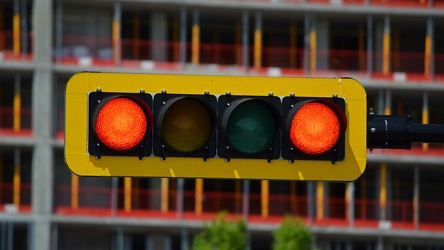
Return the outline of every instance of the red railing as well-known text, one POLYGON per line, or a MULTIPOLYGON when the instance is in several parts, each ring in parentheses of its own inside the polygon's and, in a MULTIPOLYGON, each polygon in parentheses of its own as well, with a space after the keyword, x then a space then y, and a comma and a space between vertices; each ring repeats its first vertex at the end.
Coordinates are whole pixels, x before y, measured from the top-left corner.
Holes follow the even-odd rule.
POLYGON ((13 33, 10 31, 0 30, 0 51, 2 58, 0 59, 5 60, 32 60, 33 56, 33 41, 32 32, 28 32, 27 35, 27 45, 26 50, 28 51, 23 51, 23 46, 21 38, 19 42, 21 46, 21 51, 18 53, 14 53, 14 48, 13 33))
POLYGON ((369 199, 356 198, 354 204, 355 218, 356 220, 365 221, 374 221, 379 220, 379 203, 377 200, 369 199))
POLYGON ((55 138, 60 139, 58 140, 64 139, 65 121, 65 111, 63 110, 57 110, 56 115, 56 123, 55 134, 55 138))
POLYGON ((419 219, 420 221, 425 222, 432 224, 433 223, 444 224, 444 216, 442 216, 442 211, 444 211, 444 204, 442 203, 434 202, 430 202, 424 203, 426 202, 421 202, 420 205, 420 210, 419 219), (436 216, 434 215, 440 214, 441 212, 441 216, 436 216))
POLYGON ((391 57, 391 64, 392 72, 396 72, 417 73, 424 73, 424 70, 425 54, 420 52, 392 52, 391 57))
POLYGON ((31 211, 31 184, 27 183, 21 183, 19 193, 19 204, 14 204, 14 188, 12 183, 6 182, 2 182, 0 185, 0 212, 8 210, 7 206, 8 207, 13 207, 14 212, 21 212, 26 213, 31 211))
POLYGON ((421 8, 425 8, 429 7, 429 0, 371 0, 370 3, 371 5, 382 6, 386 6, 405 7, 409 7, 416 8, 420 7, 421 8))
POLYGON ((427 157, 430 156, 440 157, 444 157, 444 147, 440 146, 433 147, 429 145, 429 147, 428 148, 424 150, 421 145, 413 144, 412 149, 408 150, 386 149, 377 149, 373 150, 373 153, 376 154, 398 155, 421 156, 427 157))
MULTIPOLYGON (((70 215, 83 214, 83 215, 106 216, 116 215, 129 216, 133 215, 152 217, 165 216, 171 219, 177 219, 178 198, 175 190, 170 190, 168 198, 168 212, 160 212, 161 196, 160 190, 154 189, 133 188, 131 194, 131 207, 130 211, 124 211, 124 192, 121 187, 116 191, 117 197, 110 187, 101 187, 83 186, 79 187, 78 205, 75 209, 71 207, 71 186, 56 186, 54 197, 55 213, 70 215), (111 207, 116 204, 115 208, 111 207)), ((377 227, 380 220, 389 221, 392 228, 415 229, 413 201, 387 201, 385 208, 381 208, 379 200, 358 198, 354 198, 354 219, 356 227, 377 227), (385 218, 381 218, 381 210, 385 210, 385 218)), ((195 190, 183 191, 183 212, 187 218, 205 219, 221 211, 227 211, 230 216, 238 216, 242 214, 243 198, 242 193, 228 192, 203 191, 202 214, 195 214, 195 190)), ((307 197, 302 195, 292 196, 284 194, 269 194, 268 209, 268 215, 264 217, 261 214, 261 194, 252 192, 249 196, 249 214, 253 221, 272 222, 269 218, 282 218, 286 215, 290 214, 304 218, 309 216, 308 210, 307 197)), ((327 197, 322 205, 325 209, 322 218, 318 218, 316 213, 312 212, 314 223, 326 226, 331 225, 346 225, 350 222, 348 205, 345 197, 327 197)), ((444 230, 444 219, 441 214, 444 209, 444 203, 432 202, 420 202, 418 213, 419 222, 418 227, 426 229, 444 230)), ((1 203, 9 203, 11 188, 3 188, 3 199, 1 203)), ((313 209, 316 209, 316 199, 313 198, 313 209)), ((3 187, 8 185, 3 183, 3 187)))
POLYGON ((102 59, 113 59, 112 48, 112 39, 107 37, 80 36, 64 36, 62 40, 63 47, 60 53, 62 58, 71 58, 92 57, 102 59))
POLYGON ((0 30, 0 51, 12 51, 13 49, 13 36, 11 31, 8 31, 0 30))
POLYGON ((356 50, 334 49, 328 50, 317 50, 317 69, 320 70, 343 71, 367 71, 367 52, 363 50, 356 50))
POLYGON ((14 116, 13 107, 9 107, 1 106, 0 109, 0 134, 14 135, 18 135, 31 136, 32 134, 32 108, 20 108, 20 127, 18 130, 14 130, 14 116))
POLYGON ((241 45, 224 44, 202 43, 200 47, 200 63, 205 64, 211 64, 232 65, 241 64, 240 58, 241 50, 241 45))
POLYGON ((298 48, 280 47, 264 46, 262 49, 262 67, 267 67, 290 68, 295 68, 302 69, 303 67, 304 53, 304 49, 298 48))
POLYGON ((437 75, 444 75, 444 54, 436 54, 435 56, 434 54, 435 62, 435 71, 437 75))
MULTIPOLYGON (((162 42, 138 39, 122 39, 120 64, 118 64, 113 55, 112 40, 108 38, 96 37, 72 37, 68 36, 63 39, 64 43, 62 51, 59 55, 58 62, 69 64, 92 66, 104 66, 113 67, 117 66, 128 67, 133 67, 151 70, 181 70, 182 67, 179 62, 180 54, 180 43, 176 41, 166 41, 162 42)), ((382 63, 383 59, 382 52, 375 52, 371 53, 373 64, 372 78, 394 81, 431 81, 430 74, 425 73, 425 52, 391 51, 389 61, 389 72, 383 74, 382 63)), ((344 75, 357 74, 368 75, 368 55, 367 50, 330 49, 316 51, 316 69, 312 71, 312 75, 344 75)), ((298 48, 267 46, 262 47, 261 54, 260 68, 254 68, 254 49, 251 45, 248 51, 250 71, 262 74, 272 74, 269 69, 279 69, 278 75, 291 75, 303 73, 304 63, 304 49, 298 48)), ((228 66, 242 67, 242 45, 231 44, 201 43, 199 49, 199 62, 200 66, 209 65, 216 65, 216 70, 222 71, 228 66)), ((444 81, 444 55, 435 53, 434 58, 435 80, 444 81)), ((192 58, 191 43, 186 44, 187 55, 186 62, 191 64, 192 58)))
POLYGON ((444 7, 444 1, 440 0, 433 0, 433 5, 430 4, 432 0, 281 0, 282 2, 291 4, 292 3, 304 3, 319 4, 327 4, 338 5, 342 4, 359 5, 363 5, 367 4, 371 6, 377 6, 396 7, 417 8, 440 7, 444 7))
POLYGON ((166 62, 166 61, 175 62, 179 61, 179 42, 169 41, 156 41, 137 39, 121 39, 121 56, 123 60, 154 60, 166 62))
MULTIPOLYGON (((370 5, 386 6, 405 7, 428 7, 431 0, 367 0, 370 5)), ((305 3, 324 4, 360 4, 362 5, 366 3, 366 0, 281 0, 282 2, 287 3, 302 3, 307 2, 305 3)), ((269 0, 231 0, 238 2, 272 2, 269 0)), ((441 0, 433 0, 433 3, 438 6, 443 3, 441 0)))

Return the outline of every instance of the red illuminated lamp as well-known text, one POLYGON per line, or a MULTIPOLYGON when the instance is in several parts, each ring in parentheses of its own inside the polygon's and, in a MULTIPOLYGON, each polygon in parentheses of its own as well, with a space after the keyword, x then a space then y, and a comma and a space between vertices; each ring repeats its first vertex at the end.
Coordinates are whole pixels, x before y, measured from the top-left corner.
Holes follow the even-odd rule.
POLYGON ((110 149, 119 150, 127 150, 135 147, 142 141, 146 133, 147 127, 147 121, 144 110, 136 102, 124 97, 117 98, 114 98, 105 103, 99 112, 96 119, 95 130, 98 139, 110 149))
POLYGON ((339 137, 340 131, 340 123, 338 118, 334 111, 331 108, 324 104, 319 102, 309 102, 302 106, 295 114, 292 121, 290 131, 290 139, 293 144, 304 153, 316 155, 323 153, 331 149, 336 143, 339 137))
POLYGON ((152 110, 151 112, 152 102, 152 96, 141 91, 139 94, 127 93, 109 93, 98 91, 89 94, 89 110, 90 124, 88 144, 88 153, 98 159, 102 156, 137 156, 141 159, 152 154, 151 130, 153 121, 152 110))
POLYGON ((345 133, 347 125, 347 119, 345 113, 345 100, 341 98, 318 98, 314 99, 308 98, 299 98, 292 96, 283 99, 283 113, 287 112, 284 131, 284 141, 282 153, 282 157, 292 162, 297 159, 310 160, 327 160, 332 162, 341 161, 345 159, 345 133))

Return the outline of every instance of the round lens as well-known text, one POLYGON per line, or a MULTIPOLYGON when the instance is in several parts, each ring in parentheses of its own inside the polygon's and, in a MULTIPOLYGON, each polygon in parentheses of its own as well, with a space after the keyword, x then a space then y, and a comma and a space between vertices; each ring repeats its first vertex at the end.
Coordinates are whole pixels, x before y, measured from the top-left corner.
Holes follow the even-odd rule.
POLYGON ((202 148, 207 143, 211 136, 213 129, 212 117, 203 103, 193 98, 180 98, 172 103, 165 112, 160 124, 160 134, 162 139, 167 146, 175 151, 187 153, 193 152, 202 148))
POLYGON ((300 150, 308 154, 321 154, 331 149, 335 144, 339 137, 340 131, 340 123, 338 118, 334 111, 331 108, 324 104, 319 102, 308 102, 299 109, 294 116, 291 124, 290 133, 290 141, 300 150))
POLYGON ((227 121, 225 134, 228 144, 236 150, 242 153, 249 154, 256 154, 268 148, 270 144, 272 144, 275 137, 277 127, 275 117, 270 109, 263 102, 252 100, 247 100, 236 106, 229 115, 228 121, 227 121))
POLYGON ((147 120, 143 109, 135 102, 127 98, 119 97, 118 98, 114 98, 106 102, 99 111, 95 123, 95 131, 99 140, 108 147, 115 150, 128 150, 138 145, 144 138, 147 128, 147 120))

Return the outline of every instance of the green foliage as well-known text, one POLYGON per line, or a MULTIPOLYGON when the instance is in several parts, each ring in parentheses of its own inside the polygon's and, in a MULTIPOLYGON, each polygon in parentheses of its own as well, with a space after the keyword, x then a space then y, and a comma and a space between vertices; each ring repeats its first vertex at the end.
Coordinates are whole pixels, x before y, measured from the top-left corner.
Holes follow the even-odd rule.
POLYGON ((309 249, 312 242, 312 238, 311 233, 308 228, 307 229, 301 219, 290 216, 287 216, 284 220, 279 228, 275 231, 273 233, 274 238, 272 246, 272 250, 305 250, 309 249))
POLYGON ((207 225, 203 231, 196 235, 191 246, 191 250, 244 250, 246 247, 246 236, 247 228, 246 224, 243 220, 235 221, 225 221, 225 213, 221 213, 213 220, 209 226, 207 225))

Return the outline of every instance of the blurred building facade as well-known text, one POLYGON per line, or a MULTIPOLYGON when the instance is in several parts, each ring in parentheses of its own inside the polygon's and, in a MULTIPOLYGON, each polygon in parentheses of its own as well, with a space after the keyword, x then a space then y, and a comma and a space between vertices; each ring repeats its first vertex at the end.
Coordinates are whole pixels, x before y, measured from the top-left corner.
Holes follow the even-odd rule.
POLYGON ((376 150, 368 156, 367 169, 361 178, 352 183, 167 179, 77 177, 68 170, 63 160, 64 130, 64 90, 66 82, 76 72, 88 70, 144 73, 287 76, 349 76, 357 78, 367 90, 368 104, 378 114, 412 115, 415 122, 444 124, 444 0, 132 0, 110 1, 56 0, 6 0, 0 2, 0 250, 23 249, 186 249, 195 233, 221 210, 228 211, 228 216, 247 219, 249 230, 249 249, 270 249, 272 234, 287 213, 301 217, 312 230, 318 249, 444 249, 444 149, 442 145, 414 144, 412 151, 376 150))

